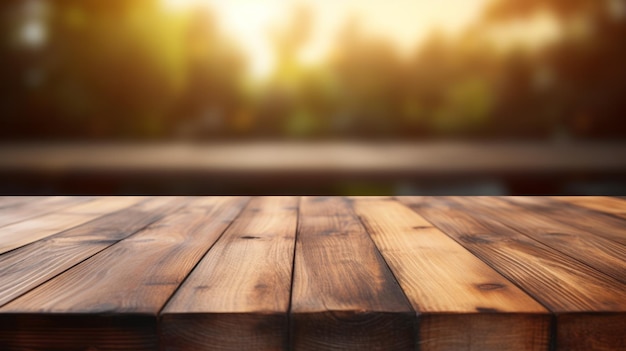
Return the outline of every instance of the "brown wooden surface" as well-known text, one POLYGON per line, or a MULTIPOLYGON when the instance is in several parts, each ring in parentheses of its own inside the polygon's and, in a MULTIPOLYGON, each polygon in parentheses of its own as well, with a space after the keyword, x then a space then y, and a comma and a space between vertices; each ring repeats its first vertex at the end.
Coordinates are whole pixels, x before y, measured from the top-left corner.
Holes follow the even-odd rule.
POLYGON ((617 242, 626 246, 626 233, 624 230, 624 219, 615 217, 610 214, 594 211, 587 208, 574 205, 550 198, 544 197, 516 197, 504 197, 505 200, 525 207, 537 213, 548 215, 553 219, 571 226, 575 226, 583 230, 588 231, 617 242))
MULTIPOLYGON (((597 349, 608 350, 624 347, 623 333, 615 333, 609 338, 604 331, 605 326, 597 322, 597 314, 616 313, 614 321, 619 329, 626 323, 626 285, 604 273, 592 268, 578 260, 533 239, 501 223, 501 216, 472 216, 473 205, 466 198, 461 205, 458 198, 421 198, 415 197, 400 199, 496 270, 523 289, 556 315, 557 340, 562 340, 564 334, 570 338, 581 339, 568 341, 567 346, 556 344, 558 350, 586 350, 584 340, 589 336, 604 335, 594 339, 597 349), (576 321, 573 323, 564 323, 563 318, 576 321)), ((524 202, 542 201, 542 199, 525 198, 524 202)), ((626 265, 620 264, 617 269, 626 269, 626 265)), ((576 241, 572 240, 572 245, 576 245, 576 241)))
POLYGON ((0 262, 0 350, 305 350, 314 349, 395 350, 626 350, 626 219, 621 216, 624 200, 615 198, 476 197, 146 197, 33 198, 0 197, 0 262))
POLYGON ((583 207, 610 214, 626 219, 626 200, 624 199, 608 197, 596 197, 574 196, 570 196, 566 197, 553 197, 557 200, 566 202, 583 207))
MULTIPOLYGON (((102 330, 108 330, 116 320, 107 314, 116 314, 124 322, 128 316, 140 316, 132 327, 142 329, 138 341, 133 339, 132 333, 118 340, 118 347, 126 347, 127 342, 135 349, 153 350, 157 342, 157 333, 149 337, 144 332, 156 325, 157 314, 185 277, 239 211, 247 199, 241 198, 206 199, 193 200, 184 208, 169 215, 146 228, 73 267, 60 276, 43 284, 21 297, 0 308, 0 313, 14 315, 26 324, 32 323, 28 318, 49 321, 57 334, 56 339, 69 348, 85 347, 82 343, 74 346, 72 336, 75 325, 68 326, 56 322, 57 316, 93 314, 95 333, 101 333, 96 322, 98 315, 106 315, 102 330)), ((101 345, 96 344, 92 346, 101 349, 101 345)), ((117 339, 112 334, 109 339, 117 339)))
POLYGON ((265 197, 253 199, 199 264, 162 312, 162 342, 166 350, 207 350, 211 349, 228 350, 274 350, 286 347, 288 340, 287 324, 294 245, 296 232, 298 199, 294 197, 265 197))
POLYGON ((2 207, 0 207, 0 228, 13 223, 17 223, 24 220, 37 217, 44 214, 54 213, 65 208, 77 205, 91 200, 91 197, 75 197, 58 196, 54 197, 31 197, 29 201, 19 201, 20 197, 4 198, 2 207))
POLYGON ((301 200, 294 270, 291 312, 292 316, 292 347, 299 350, 360 350, 364 349, 381 350, 412 350, 415 346, 414 327, 416 315, 359 219, 350 211, 345 199, 334 197, 305 197, 301 200))
POLYGON ((415 309, 420 313, 419 343, 422 350, 450 350, 467 348, 481 350, 545 350, 549 342, 550 318, 547 310, 479 259, 416 213, 401 204, 391 200, 362 200, 356 199, 354 206, 415 309))
POLYGON ((472 214, 476 217, 489 218, 497 218, 499 222, 535 240, 560 251, 626 284, 626 246, 620 244, 595 234, 599 229, 590 231, 552 219, 549 214, 538 213, 496 198, 475 197, 477 198, 455 198, 455 201, 466 205, 467 212, 472 214))
POLYGON ((161 198, 155 198, 124 210, 112 213, 59 234, 53 237, 49 237, 31 244, 0 255, 0 305, 3 305, 52 278, 93 255, 153 223, 180 206, 181 199, 161 198))
MULTIPOLYGON (((62 208, 55 212, 40 216, 28 221, 23 221, 4 226, 2 229, 2 235, 0 238, 0 253, 6 252, 74 227, 107 214, 130 206, 140 201, 142 197, 107 197, 94 200, 78 199, 78 202, 69 207, 62 208)), ((21 211, 28 212, 28 206, 21 211)), ((53 207, 50 211, 55 211, 53 207)))

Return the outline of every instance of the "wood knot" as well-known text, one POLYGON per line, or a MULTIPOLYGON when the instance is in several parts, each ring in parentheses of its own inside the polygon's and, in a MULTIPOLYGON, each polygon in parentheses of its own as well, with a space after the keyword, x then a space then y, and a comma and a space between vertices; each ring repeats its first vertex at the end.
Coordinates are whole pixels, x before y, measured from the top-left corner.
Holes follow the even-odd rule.
POLYGON ((429 226, 413 226, 412 229, 419 230, 432 228, 429 226))
POLYGON ((492 283, 489 283, 485 284, 480 284, 476 286, 481 290, 486 290, 486 291, 502 289, 506 287, 502 284, 492 283))
POLYGON ((260 237, 256 236, 244 235, 246 236, 241 236, 241 239, 245 239, 249 240, 254 239, 260 239, 260 237))

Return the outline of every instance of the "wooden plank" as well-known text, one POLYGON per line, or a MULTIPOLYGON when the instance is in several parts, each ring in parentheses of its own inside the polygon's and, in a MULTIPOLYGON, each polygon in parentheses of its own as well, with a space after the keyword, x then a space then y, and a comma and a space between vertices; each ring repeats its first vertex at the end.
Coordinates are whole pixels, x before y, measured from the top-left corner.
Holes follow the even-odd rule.
POLYGON ((565 314, 559 315, 558 320, 559 326, 557 336, 556 344, 560 350, 586 350, 609 351, 622 350, 626 349, 626 319, 623 312, 613 313, 608 312, 606 313, 592 313, 586 314, 582 319, 580 314, 565 314))
POLYGON ((165 307, 161 315, 161 339, 164 350, 277 350, 286 348, 288 339, 288 312, 297 216, 298 199, 294 197, 261 197, 252 199, 249 205, 205 256, 165 307))
POLYGON ((407 197, 399 199, 412 208, 496 270, 519 286, 549 309, 556 314, 556 350, 588 350, 585 346, 592 342, 599 350, 623 348, 623 334, 606 335, 601 324, 593 322, 599 313, 614 313, 619 326, 623 325, 626 318, 626 285, 562 253, 532 239, 504 225, 492 218, 470 216, 468 206, 462 206, 444 198, 407 197), (560 343, 565 337, 575 338, 566 344, 560 343), (590 336, 594 340, 584 340, 590 336))
POLYGON ((16 223, 43 215, 56 212, 65 208, 83 203, 84 202, 93 200, 93 197, 78 197, 56 196, 50 197, 43 197, 38 201, 28 202, 20 206, 13 206, 6 208, 2 208, 0 211, 0 227, 16 223))
POLYGON ((193 202, 191 206, 171 214, 138 233, 99 253, 6 305, 0 309, 0 318, 6 321, 6 316, 18 321, 17 326, 4 325, 0 339, 6 338, 10 349, 19 349, 25 346, 23 339, 10 337, 24 326, 44 324, 42 338, 32 334, 26 344, 32 349, 99 349, 106 348, 144 350, 156 350, 158 345, 157 326, 157 314, 181 282, 247 202, 247 198, 215 198, 193 202), (119 331, 116 315, 122 323, 128 323, 130 329, 122 335, 114 334, 119 331), (82 319, 71 317, 78 315, 90 315, 90 328, 83 328, 82 319), (73 337, 78 334, 82 335, 78 340, 73 337))
POLYGON ((545 214, 532 211, 527 209, 496 198, 484 197, 477 197, 467 198, 455 197, 452 201, 465 205, 467 212, 475 216, 481 216, 504 224, 531 238, 536 240, 586 264, 626 284, 626 246, 620 244, 595 234, 596 230, 590 232, 558 221, 545 214))
POLYGON ((103 215, 114 212, 148 199, 144 196, 100 196, 89 202, 55 212, 56 213, 66 213, 86 215, 103 215))
POLYGON ((291 316, 292 349, 301 350, 411 350, 415 348, 415 330, 416 316, 396 280, 360 222, 352 212, 344 198, 316 198, 306 197, 301 200, 293 281, 291 316))
POLYGON ((549 341, 550 317, 547 310, 494 270, 412 210, 392 200, 354 198, 353 206, 406 294, 413 307, 420 314, 418 330, 420 350, 456 350, 465 349, 488 350, 547 350, 549 341))
POLYGON ((160 219, 168 213, 181 207, 188 200, 180 198, 154 198, 129 208, 115 212, 66 231, 58 235, 40 240, 34 243, 0 255, 0 306, 3 305, 87 258, 160 219))
POLYGON ((22 206, 26 204, 41 200, 43 197, 33 196, 0 196, 0 211, 3 211, 12 207, 17 207, 22 206))
POLYGON ((578 206, 583 207, 601 212, 607 213, 626 219, 626 202, 624 199, 608 197, 584 196, 561 196, 559 197, 551 197, 554 199, 570 203, 578 206))
POLYGON ((60 210, 56 212, 12 224, 0 228, 0 254, 56 234, 94 219, 105 214, 129 207, 143 199, 140 197, 123 197, 103 197, 84 203, 80 203, 60 210))
POLYGON ((626 246, 626 220, 609 215, 593 211, 546 197, 539 197, 510 196, 501 198, 506 201, 525 207, 532 211, 546 215, 553 219, 571 226, 574 226, 583 230, 591 232, 617 242, 626 246))
POLYGON ((28 314, 0 314, 0 348, 4 351, 34 351, 38 350, 53 351, 84 350, 88 351, 95 350, 123 350, 127 351, 142 350, 158 350, 158 346, 154 341, 154 336, 157 331, 157 326, 153 317, 141 315, 117 314, 108 314, 104 312, 96 315, 86 314, 78 314, 58 315, 52 319, 36 313, 28 314))

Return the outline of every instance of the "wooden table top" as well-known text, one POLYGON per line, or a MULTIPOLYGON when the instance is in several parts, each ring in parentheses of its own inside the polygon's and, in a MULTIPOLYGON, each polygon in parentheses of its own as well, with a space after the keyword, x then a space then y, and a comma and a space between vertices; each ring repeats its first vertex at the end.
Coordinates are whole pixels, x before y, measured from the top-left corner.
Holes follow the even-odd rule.
POLYGON ((113 197, 0 197, 0 350, 486 350, 626 350, 626 199, 603 197, 113 197))

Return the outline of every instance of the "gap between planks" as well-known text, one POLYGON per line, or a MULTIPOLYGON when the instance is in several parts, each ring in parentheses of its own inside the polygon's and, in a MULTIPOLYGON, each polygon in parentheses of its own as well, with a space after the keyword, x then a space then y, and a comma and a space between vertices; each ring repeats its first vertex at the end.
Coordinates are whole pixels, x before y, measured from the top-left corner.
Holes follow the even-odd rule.
MULTIPOLYGON (((0 309, 0 318, 8 329, 0 332, 0 346, 17 323, 29 325, 36 331, 58 339, 66 335, 58 330, 58 322, 98 329, 95 338, 101 347, 120 346, 114 336, 122 330, 103 327, 115 322, 129 326, 125 347, 147 350, 161 342, 171 349, 184 349, 184 345, 205 345, 208 340, 218 346, 227 342, 200 329, 212 325, 232 336, 231 349, 251 347, 251 340, 262 340, 273 348, 314 349, 323 346, 330 349, 361 349, 368 345, 380 349, 414 348, 417 342, 422 350, 443 350, 470 347, 485 349, 546 350, 551 337, 557 350, 611 349, 626 343, 618 331, 624 327, 624 311, 613 288, 609 288, 608 298, 615 312, 605 310, 599 302, 592 309, 579 291, 568 297, 572 301, 559 305, 531 286, 525 278, 499 263, 502 258, 483 254, 490 240, 516 256, 535 245, 547 254, 547 261, 528 261, 543 274, 554 277, 560 274, 575 280, 580 276, 565 270, 570 265, 582 271, 582 276, 594 283, 602 281, 615 285, 615 281, 598 278, 558 250, 557 241, 545 247, 538 241, 515 232, 513 221, 500 223, 504 212, 500 210, 490 219, 491 207, 482 205, 472 208, 472 201, 452 198, 400 198, 413 209, 388 198, 296 198, 295 205, 281 205, 285 198, 256 198, 227 223, 202 254, 194 253, 195 264, 185 263, 187 272, 172 281, 161 277, 140 289, 169 289, 166 295, 147 309, 123 310, 118 319, 106 311, 117 311, 117 306, 104 303, 98 319, 73 318, 65 312, 82 314, 80 306, 63 305, 59 300, 37 304, 59 315, 51 319, 36 322, 24 313, 8 308, 0 309), (279 281, 281 294, 271 295, 282 302, 274 307, 255 309, 244 304, 241 311, 193 311, 185 306, 189 287, 200 287, 207 278, 206 272, 227 277, 232 268, 212 264, 225 257, 232 259, 255 248, 261 242, 270 254, 279 247, 292 248, 282 255, 250 255, 256 262, 277 259, 287 270, 269 281, 279 281), (342 272, 348 272, 364 282, 364 297, 354 296, 361 307, 344 302, 343 292, 351 283, 342 272), (283 228, 285 235, 274 235, 256 227, 258 223, 269 223, 276 213, 290 220, 271 228, 283 228), (463 282, 459 293, 445 283, 440 287, 424 272, 456 282, 463 282), (430 254, 436 247, 463 261, 454 264, 430 254), (459 234, 457 223, 465 223, 483 230, 459 234), (193 334, 176 325, 160 327, 169 318, 187 324, 193 334), (440 221, 443 209, 459 215, 450 223, 440 221), (355 240, 364 245, 358 245, 359 261, 348 256, 355 240), (465 300, 465 307, 446 308, 447 300, 465 300), (509 238, 500 242, 489 231, 502 233, 509 238), (246 333, 239 335, 232 328, 246 326, 246 333), (530 295, 553 310, 550 315, 530 295), (561 268, 547 263, 560 261, 568 262, 561 268), (381 315, 382 310, 393 310, 392 315, 381 315), (352 321, 361 327, 354 329, 348 324, 352 321), (382 319, 384 328, 374 328, 382 319), (463 240, 464 234, 477 240, 463 240), (581 333, 588 333, 588 338, 580 339, 581 333), (310 283, 310 276, 321 277, 310 283), (316 260, 327 264, 310 264, 316 260), (557 323, 550 326, 553 315, 557 323), (385 308, 376 309, 376 302, 385 308)), ((131 250, 151 244, 150 235, 121 234, 112 240, 103 233, 96 237, 88 232, 104 222, 100 218, 53 237, 40 240, 0 256, 0 264, 16 252, 23 253, 43 243, 53 243, 57 253, 68 255, 67 248, 81 242, 95 245, 101 249, 57 274, 38 278, 43 284, 8 304, 14 307, 41 294, 40 290, 60 284, 56 279, 62 277, 71 283, 75 272, 95 265, 96 261, 122 247, 131 250)), ((505 208, 511 211, 523 201, 524 214, 552 206, 558 200, 508 199, 505 208)), ((243 282, 239 294, 258 296, 258 289, 268 292, 270 284, 243 282)), ((7 349, 44 348, 45 342, 25 333, 31 340, 22 340, 7 349)), ((529 226, 540 236, 544 221, 529 226)), ((593 212, 588 209, 557 212, 563 222, 563 213, 593 212)), ((616 218, 611 217, 612 236, 618 235, 616 218)), ((77 338, 81 348, 91 345, 85 338, 77 338)), ((145 220, 163 221, 144 212, 145 220)), ((608 238, 598 237, 597 241, 606 247, 608 238)), ((177 251, 176 242, 163 244, 177 251)), ((596 270, 605 270, 597 260, 596 270)))
MULTIPOLYGON (((495 269, 522 288, 537 300, 550 309, 555 317, 557 327, 553 336, 556 350, 587 350, 591 348, 601 350, 611 350, 618 349, 626 345, 626 338, 623 332, 626 328, 626 286, 613 278, 537 241, 501 224, 495 216, 470 216, 472 203, 458 204, 458 197, 406 197, 400 199, 426 218, 495 269), (609 325, 602 324, 602 320, 613 321, 609 325)), ((522 198, 524 204, 536 208, 547 208, 542 198, 522 198)))
MULTIPOLYGON (((199 230, 203 229, 218 231, 225 224, 197 214, 210 214, 213 208, 219 213, 238 212, 236 203, 240 200, 232 200, 230 206, 195 207, 187 211, 184 206, 188 201, 177 204, 178 199, 157 198, 137 224, 142 227, 126 233, 105 232, 99 235, 119 236, 107 248, 84 260, 11 302, 0 309, 0 323, 3 327, 0 333, 0 341, 6 349, 15 350, 32 347, 36 349, 111 348, 128 348, 136 350, 154 350, 158 344, 156 315, 177 284, 176 280, 188 272, 184 269, 178 271, 169 269, 173 260, 177 265, 189 267, 190 261, 202 251, 202 244, 186 245, 185 236, 193 236, 209 243, 212 237, 206 233, 199 237, 199 230), (41 336, 55 335, 54 339, 24 339, 11 337, 17 332, 16 328, 40 329, 41 336), (120 331, 117 324, 128 323, 134 326, 127 331, 120 331), (76 317, 90 315, 90 327, 83 328, 84 318, 76 317), (75 338, 74 332, 81 329, 81 337, 75 338), (162 256, 158 253, 168 251, 173 254, 162 256), (177 233, 179 239, 170 236, 177 233), (185 258, 179 262, 176 258, 185 258)), ((124 223, 142 213, 130 212, 124 223)), ((59 244, 71 244, 77 241, 65 240, 59 244)), ((195 205, 201 205, 203 200, 196 200, 195 205)))

